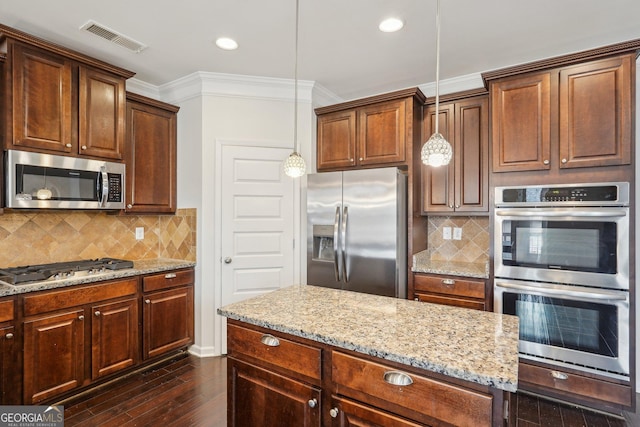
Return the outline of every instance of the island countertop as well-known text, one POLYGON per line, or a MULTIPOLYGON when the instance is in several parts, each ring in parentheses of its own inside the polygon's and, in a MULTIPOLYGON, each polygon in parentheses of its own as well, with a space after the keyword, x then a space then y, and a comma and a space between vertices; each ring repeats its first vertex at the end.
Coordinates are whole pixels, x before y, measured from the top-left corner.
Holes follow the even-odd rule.
POLYGON ((411 366, 512 392, 516 392, 518 377, 518 317, 467 309, 306 285, 295 285, 217 309, 220 315, 254 325, 411 366))

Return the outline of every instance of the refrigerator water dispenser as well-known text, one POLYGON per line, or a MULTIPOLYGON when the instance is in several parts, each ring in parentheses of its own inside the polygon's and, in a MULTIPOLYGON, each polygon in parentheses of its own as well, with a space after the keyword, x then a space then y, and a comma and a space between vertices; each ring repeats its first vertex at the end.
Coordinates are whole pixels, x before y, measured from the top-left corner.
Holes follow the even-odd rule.
POLYGON ((334 225, 323 225, 313 224, 313 253, 312 260, 325 261, 334 262, 334 225))

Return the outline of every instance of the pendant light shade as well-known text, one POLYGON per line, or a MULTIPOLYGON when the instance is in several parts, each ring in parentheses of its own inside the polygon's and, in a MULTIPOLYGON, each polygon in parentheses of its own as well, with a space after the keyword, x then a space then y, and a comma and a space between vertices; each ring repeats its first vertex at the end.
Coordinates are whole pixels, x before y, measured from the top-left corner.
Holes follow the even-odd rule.
POLYGON ((421 152, 421 160, 426 165, 436 167, 449 164, 453 154, 452 148, 450 144, 439 132, 439 68, 440 46, 440 0, 437 0, 436 25, 436 91, 435 114, 435 132, 423 146, 421 152))
POLYGON ((306 164, 302 156, 298 152, 297 124, 298 108, 298 80, 297 76, 298 54, 298 33, 299 11, 299 0, 296 0, 295 13, 295 55, 294 78, 294 151, 285 161, 283 165, 284 173, 288 176, 294 178, 304 175, 306 171, 306 164))

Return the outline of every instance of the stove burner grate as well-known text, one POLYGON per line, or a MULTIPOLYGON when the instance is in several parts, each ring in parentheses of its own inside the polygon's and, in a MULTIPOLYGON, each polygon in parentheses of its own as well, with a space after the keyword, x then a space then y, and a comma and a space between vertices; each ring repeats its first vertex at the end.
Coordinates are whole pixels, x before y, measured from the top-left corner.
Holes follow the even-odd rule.
POLYGON ((100 258, 98 259, 72 261, 66 262, 14 267, 10 268, 0 269, 0 281, 15 285, 20 284, 27 284, 36 281, 44 281, 52 278, 55 279, 73 276, 75 272, 84 271, 92 273, 109 270, 119 270, 133 267, 133 261, 111 258, 100 258))

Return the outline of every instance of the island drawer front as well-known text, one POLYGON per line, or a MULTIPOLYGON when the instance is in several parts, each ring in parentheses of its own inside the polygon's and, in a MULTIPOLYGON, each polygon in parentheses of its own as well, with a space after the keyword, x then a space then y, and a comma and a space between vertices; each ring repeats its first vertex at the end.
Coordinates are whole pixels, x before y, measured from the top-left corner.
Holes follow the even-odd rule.
POLYGON ((526 363, 519 363, 519 384, 526 389, 526 385, 529 384, 555 390, 560 393, 569 393, 586 397, 591 399, 604 400, 608 402, 627 406, 631 406, 632 396, 631 389, 629 385, 613 383, 595 378, 587 377, 578 374, 566 372, 561 370, 531 365, 526 363))
POLYGON ((386 382, 384 378, 386 373, 399 371, 388 366, 334 351, 332 355, 332 379, 339 395, 349 395, 350 389, 404 408, 412 413, 420 413, 432 418, 455 425, 487 426, 493 424, 491 419, 493 400, 492 396, 426 377, 411 373, 407 373, 414 383, 407 385, 394 385, 386 382))
POLYGON ((294 342, 281 337, 268 334, 234 325, 227 324, 227 346, 229 355, 240 358, 244 355, 320 381, 321 373, 321 349, 294 342), (263 343, 263 338, 267 342, 273 338, 277 339, 278 346, 263 343))
POLYGON ((178 286, 189 285, 194 283, 194 269, 189 269, 190 270, 172 271, 164 272, 143 277, 143 291, 146 292, 170 288, 178 286))
POLYGON ((0 302, 0 322, 2 322, 9 321, 14 319, 14 299, 4 301, 0 302))
POLYGON ((416 291, 421 291, 461 296, 481 299, 485 299, 485 280, 478 280, 464 279, 449 277, 431 276, 414 274, 414 287, 416 291))
POLYGON ((29 316, 41 313, 89 304, 92 304, 97 302, 136 294, 138 290, 138 278, 105 283, 97 285, 69 288, 64 290, 47 292, 31 296, 24 297, 24 316, 29 316))

